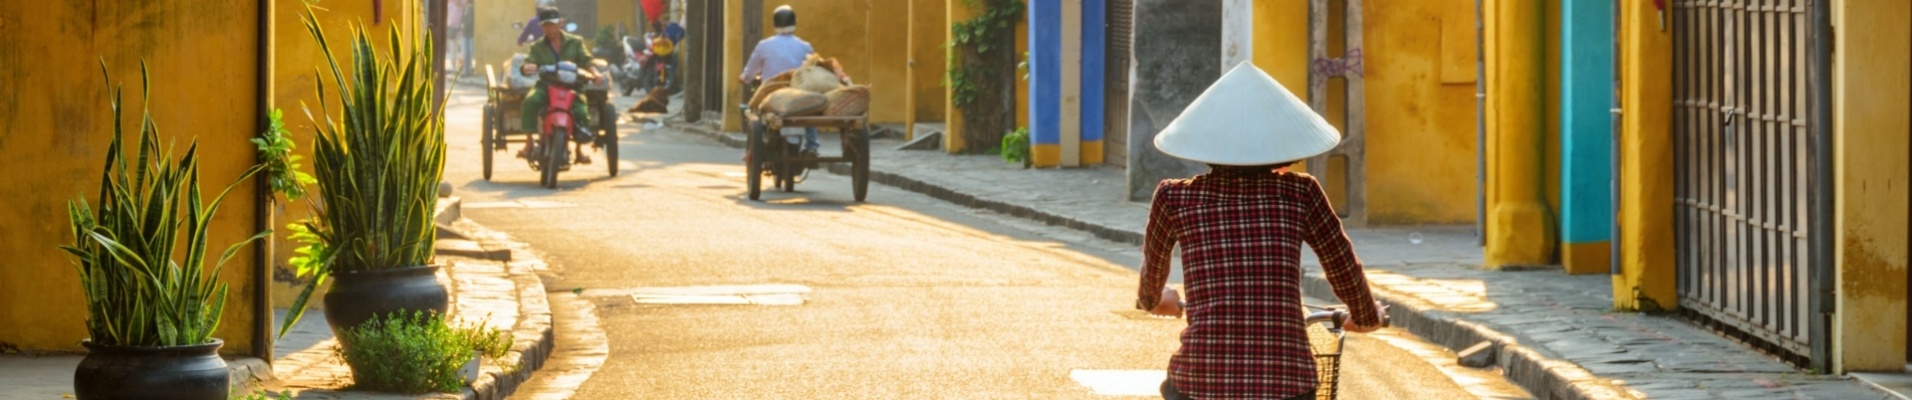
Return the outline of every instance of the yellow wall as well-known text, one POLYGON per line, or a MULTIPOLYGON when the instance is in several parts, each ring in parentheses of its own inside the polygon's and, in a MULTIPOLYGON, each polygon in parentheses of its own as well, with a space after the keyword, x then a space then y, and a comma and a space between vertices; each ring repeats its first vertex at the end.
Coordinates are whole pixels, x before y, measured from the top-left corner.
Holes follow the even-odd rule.
MULTIPOLYGON (((0 1, 0 98, 0 123, 8 137, 0 141, 0 169, 8 172, 7 184, 0 186, 0 236, 0 253, 8 256, 10 265, 0 271, 0 343, 31 351, 80 351, 79 341, 87 337, 84 327, 85 309, 71 259, 56 247, 70 242, 65 205, 79 195, 96 202, 100 173, 112 129, 105 84, 98 66, 103 57, 114 80, 123 86, 129 126, 136 126, 141 99, 139 63, 144 58, 152 72, 151 112, 163 135, 175 140, 181 152, 196 137, 206 158, 201 160, 202 190, 217 192, 254 162, 254 150, 249 142, 259 124, 257 93, 257 3, 204 0, 158 0, 137 2, 0 1)), ((249 354, 252 340, 254 263, 247 248, 227 265, 221 278, 231 286, 218 336, 226 341, 226 354, 249 354)), ((248 182, 234 190, 212 224, 209 249, 216 251, 253 233, 256 187, 248 182)))
MULTIPOLYGON (((311 173, 315 130, 304 108, 309 106, 313 116, 319 116, 318 77, 322 75, 328 96, 338 96, 322 51, 303 23, 307 11, 296 2, 280 0, 274 18, 274 106, 283 110, 283 122, 294 141, 307 173, 311 173)), ((384 54, 391 52, 388 36, 391 29, 400 29, 401 35, 409 35, 419 24, 407 22, 415 11, 407 8, 404 2, 383 2, 382 19, 374 23, 372 2, 325 2, 322 8, 314 8, 313 14, 324 28, 334 53, 342 67, 349 68, 352 28, 360 26, 365 27, 374 47, 384 54)), ((275 307, 290 307, 301 288, 286 280, 293 272, 287 262, 300 244, 287 238, 283 231, 285 224, 311 217, 311 204, 302 200, 278 205, 275 211, 274 230, 282 232, 273 236, 276 273, 271 294, 275 307)), ((337 97, 328 97, 333 113, 338 111, 337 97)), ((312 309, 323 307, 319 302, 310 302, 312 309)), ((314 186, 307 191, 316 192, 314 186)))
POLYGON ((867 0, 868 10, 865 15, 867 30, 859 35, 868 42, 865 47, 867 63, 860 70, 850 69, 851 76, 857 84, 871 85, 873 100, 868 114, 873 123, 903 123, 910 106, 905 100, 911 89, 908 78, 909 58, 909 24, 895 19, 908 18, 910 5, 907 1, 887 0, 867 0))
MULTIPOLYGON (((1473 4, 1465 1, 1364 3, 1364 76, 1366 80, 1368 195, 1370 221, 1379 224, 1461 223, 1474 221, 1476 143, 1474 89, 1475 42, 1473 4)), ((1265 0, 1253 4, 1255 16, 1253 61, 1298 96, 1307 97, 1309 68, 1307 0, 1265 0)), ((1330 81, 1328 120, 1338 127, 1344 127, 1343 79, 1330 81)), ((1326 184, 1333 200, 1343 202, 1345 178, 1331 173, 1326 184)), ((1339 35, 1330 33, 1330 54, 1340 54, 1345 46, 1339 35)), ((1342 28, 1338 18, 1329 27, 1331 33, 1342 28)), ((1330 7, 1344 7, 1340 1, 1331 1, 1330 7)))
POLYGON ((517 45, 516 38, 523 28, 512 25, 527 22, 532 16, 536 7, 536 0, 473 0, 473 48, 480 66, 475 67, 471 75, 481 77, 484 72, 483 65, 492 65, 495 69, 507 62, 514 54, 523 52, 523 48, 517 45))
POLYGON ((1912 104, 1912 29, 1903 22, 1912 18, 1912 3, 1896 1, 1865 2, 1864 12, 1857 12, 1849 2, 1836 2, 1833 80, 1835 172, 1834 249, 1837 267, 1838 298, 1834 340, 1838 371, 1900 371, 1905 364, 1906 332, 1908 183, 1908 150, 1912 150, 1908 135, 1912 128, 1906 112, 1912 104))
MULTIPOLYGON (((743 93, 742 84, 735 78, 740 76, 748 55, 742 54, 744 37, 741 23, 732 23, 743 19, 743 0, 724 0, 725 41, 724 46, 724 73, 719 80, 724 83, 724 105, 742 104, 750 95, 743 93)), ((723 130, 730 132, 742 132, 742 117, 738 110, 733 107, 722 107, 723 117, 723 130)))
POLYGON ((948 37, 947 8, 944 0, 913 0, 909 24, 911 28, 911 60, 909 66, 915 74, 911 83, 912 105, 916 122, 945 122, 944 114, 947 103, 943 83, 947 72, 945 44, 948 37))
POLYGON ((1615 308, 1632 309, 1639 307, 1635 292, 1668 309, 1678 306, 1673 241, 1673 185, 1672 176, 1664 172, 1673 170, 1672 143, 1668 140, 1672 109, 1672 75, 1671 31, 1658 31, 1657 12, 1650 2, 1624 2, 1619 17, 1620 53, 1622 86, 1620 96, 1622 110, 1621 157, 1616 169, 1624 189, 1619 194, 1618 220, 1622 230, 1617 232, 1621 245, 1621 274, 1612 276, 1615 308))
MULTIPOLYGON (((621 23, 627 35, 642 31, 637 16, 638 0, 597 0, 596 20, 599 27, 610 26, 615 30, 621 23)), ((578 32, 588 39, 595 39, 596 31, 591 32, 578 32)), ((524 17, 529 18, 528 14, 524 17)))

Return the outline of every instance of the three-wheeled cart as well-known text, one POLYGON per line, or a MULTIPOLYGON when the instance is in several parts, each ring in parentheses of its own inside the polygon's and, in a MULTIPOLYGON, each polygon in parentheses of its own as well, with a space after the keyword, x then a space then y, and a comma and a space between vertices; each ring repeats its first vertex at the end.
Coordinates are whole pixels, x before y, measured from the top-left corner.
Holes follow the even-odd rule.
MULTIPOLYGON (((488 96, 483 111, 481 139, 483 163, 483 176, 488 182, 492 176, 495 153, 505 152, 511 143, 529 144, 533 141, 542 139, 541 132, 528 132, 520 130, 521 106, 534 83, 514 82, 511 76, 517 69, 515 62, 506 65, 506 71, 495 72, 490 64, 485 66, 488 96)), ((605 164, 611 177, 618 174, 618 152, 617 115, 609 97, 610 88, 607 82, 592 82, 582 91, 596 124, 595 147, 601 147, 606 159, 605 164)), ((547 168, 548 161, 534 155, 526 160, 532 169, 541 172, 540 185, 555 188, 557 181, 556 176, 560 168, 547 168)))
POLYGON ((775 187, 790 193, 809 164, 832 163, 850 163, 854 200, 860 202, 865 200, 868 186, 870 162, 870 130, 867 116, 831 116, 767 117, 758 113, 746 105, 739 105, 745 120, 747 135, 745 163, 748 199, 759 200, 764 176, 769 174, 775 187), (817 128, 820 134, 837 133, 841 135, 841 157, 805 156, 800 153, 800 145, 790 143, 781 132, 783 128, 817 128))

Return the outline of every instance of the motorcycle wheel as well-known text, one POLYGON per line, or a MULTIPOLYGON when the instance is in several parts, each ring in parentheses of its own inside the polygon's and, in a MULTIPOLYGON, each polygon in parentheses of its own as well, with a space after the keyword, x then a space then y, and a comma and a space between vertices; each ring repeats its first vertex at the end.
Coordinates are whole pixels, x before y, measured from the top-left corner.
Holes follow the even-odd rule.
POLYGON ((494 154, 495 150, 494 139, 498 127, 496 122, 498 118, 494 115, 496 111, 495 106, 489 104, 484 107, 481 134, 481 146, 483 173, 483 178, 487 181, 491 181, 494 161, 494 154))
POLYGON ((755 201, 760 199, 764 161, 761 160, 765 153, 762 143, 764 134, 762 126, 756 123, 746 122, 748 134, 745 162, 746 166, 746 186, 748 199, 755 201))
POLYGON ((545 188, 557 189, 557 175, 564 162, 564 153, 566 149, 566 143, 569 132, 555 132, 545 138, 547 146, 544 153, 545 157, 541 171, 541 183, 545 188))
POLYGON ((615 108, 607 104, 600 106, 601 122, 604 127, 600 132, 598 139, 599 143, 603 148, 607 161, 608 174, 615 178, 619 171, 619 164, 618 160, 619 144, 615 108))

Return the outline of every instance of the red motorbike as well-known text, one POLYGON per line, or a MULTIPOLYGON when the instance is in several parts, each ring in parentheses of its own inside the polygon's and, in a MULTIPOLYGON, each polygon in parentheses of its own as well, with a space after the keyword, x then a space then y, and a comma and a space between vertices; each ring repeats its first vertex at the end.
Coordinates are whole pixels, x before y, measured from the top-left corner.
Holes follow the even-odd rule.
POLYGON ((555 189, 557 185, 557 173, 569 169, 572 162, 569 143, 578 143, 578 151, 583 151, 582 144, 593 141, 591 129, 575 122, 573 108, 578 105, 581 87, 588 80, 580 80, 580 72, 577 65, 568 61, 553 65, 539 66, 539 84, 544 88, 548 103, 542 113, 540 135, 536 140, 529 141, 527 150, 522 154, 529 162, 532 168, 541 172, 540 185, 555 189))

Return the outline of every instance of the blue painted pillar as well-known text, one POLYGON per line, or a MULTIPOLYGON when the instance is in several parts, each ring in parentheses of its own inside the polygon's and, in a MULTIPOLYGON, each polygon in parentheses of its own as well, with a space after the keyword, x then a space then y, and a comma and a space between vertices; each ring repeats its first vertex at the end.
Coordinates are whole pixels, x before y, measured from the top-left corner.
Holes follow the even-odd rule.
POLYGON ((1061 144, 1061 69, 1062 9, 1062 0, 1031 0, 1027 2, 1028 34, 1030 56, 1029 111, 1032 164, 1039 167, 1051 167, 1060 164, 1061 144))
POLYGON ((1103 157, 1103 142, 1105 123, 1105 106, 1106 46, 1107 0, 1082 0, 1081 65, 1080 69, 1081 87, 1080 128, 1081 152, 1080 159, 1083 165, 1101 164, 1103 157))
POLYGON ((1561 101, 1561 205, 1560 216, 1561 259, 1568 273, 1599 273, 1609 271, 1610 253, 1614 215, 1612 186, 1613 132, 1611 109, 1614 105, 1614 12, 1612 0, 1562 0, 1561 101))

